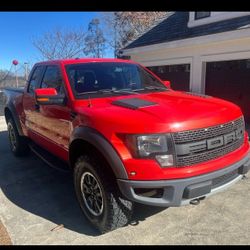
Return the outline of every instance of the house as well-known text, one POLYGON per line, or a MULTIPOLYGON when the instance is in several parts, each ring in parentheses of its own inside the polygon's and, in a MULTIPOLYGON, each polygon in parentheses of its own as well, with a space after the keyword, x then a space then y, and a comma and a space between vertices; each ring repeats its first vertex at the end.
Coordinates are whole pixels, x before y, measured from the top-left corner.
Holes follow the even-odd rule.
POLYGON ((190 91, 214 96, 228 100, 233 102, 240 106, 243 111, 246 120, 250 123, 250 12, 214 12, 210 11, 182 12, 169 12, 166 18, 137 39, 125 47, 122 51, 124 56, 130 56, 131 59, 141 63, 150 69, 164 80, 171 80, 173 90, 190 91))

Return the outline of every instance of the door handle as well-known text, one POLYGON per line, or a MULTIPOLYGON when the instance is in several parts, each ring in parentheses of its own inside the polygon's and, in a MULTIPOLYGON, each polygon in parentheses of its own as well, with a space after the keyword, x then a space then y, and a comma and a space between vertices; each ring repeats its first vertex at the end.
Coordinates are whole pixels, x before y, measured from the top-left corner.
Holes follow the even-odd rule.
POLYGON ((77 113, 75 112, 70 112, 70 116, 71 120, 74 120, 77 115, 77 113))

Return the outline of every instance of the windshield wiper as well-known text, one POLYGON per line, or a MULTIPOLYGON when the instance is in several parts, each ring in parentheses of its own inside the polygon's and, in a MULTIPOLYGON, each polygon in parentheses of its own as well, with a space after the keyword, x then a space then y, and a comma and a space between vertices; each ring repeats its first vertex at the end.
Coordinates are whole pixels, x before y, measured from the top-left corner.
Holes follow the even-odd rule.
POLYGON ((147 89, 160 90, 167 90, 167 88, 166 87, 152 86, 147 86, 143 88, 147 89))
POLYGON ((103 89, 96 91, 99 93, 115 93, 130 94, 137 94, 139 93, 135 93, 133 90, 127 89, 120 89, 116 90, 108 89, 103 89))
POLYGON ((132 91, 133 90, 125 89, 114 90, 112 89, 100 89, 100 90, 85 92, 77 93, 77 95, 95 94, 98 93, 104 94, 107 93, 122 94, 139 94, 132 91))
POLYGON ((94 91, 85 92, 77 93, 77 95, 97 94, 99 93, 102 94, 108 93, 121 94, 134 94, 138 95, 137 91, 150 90, 168 90, 168 88, 155 86, 144 86, 146 87, 130 90, 132 89, 120 89, 116 90, 112 89, 102 89, 94 91))
POLYGON ((156 86, 145 86, 145 87, 137 89, 132 90, 135 91, 151 90, 168 90, 168 88, 156 86))

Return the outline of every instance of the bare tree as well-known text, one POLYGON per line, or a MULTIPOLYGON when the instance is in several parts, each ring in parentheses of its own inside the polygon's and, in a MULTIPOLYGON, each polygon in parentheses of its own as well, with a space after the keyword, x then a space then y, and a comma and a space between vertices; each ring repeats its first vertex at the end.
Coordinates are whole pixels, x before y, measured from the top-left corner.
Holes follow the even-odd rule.
POLYGON ((0 70, 0 84, 7 79, 8 79, 9 76, 13 76, 13 73, 10 71, 12 68, 11 66, 10 70, 4 70, 0 70))
MULTIPOLYGON (((8 70, 0 70, 0 90, 1 90, 5 87, 16 87, 16 78, 14 73, 12 69, 14 68, 12 67, 8 70)), ((21 87, 25 85, 25 79, 21 73, 19 67, 18 71, 19 87, 21 86, 21 87)))
POLYGON ((97 57, 99 58, 104 56, 106 48, 106 40, 103 33, 102 29, 100 27, 100 20, 97 18, 93 18, 95 19, 92 19, 88 26, 88 32, 86 37, 85 38, 85 47, 84 51, 87 56, 97 57))
POLYGON ((37 38, 33 38, 33 44, 38 50, 42 56, 42 59, 46 59, 50 60, 57 59, 68 58, 79 57, 83 55, 85 34, 82 29, 74 30, 68 30, 57 28, 48 32, 37 38))
POLYGON ((166 16, 167 12, 155 12, 109 12, 103 13, 103 17, 106 27, 105 31, 110 38, 108 42, 110 46, 114 48, 115 54, 120 49, 128 44, 134 40, 148 29, 161 20, 166 16))

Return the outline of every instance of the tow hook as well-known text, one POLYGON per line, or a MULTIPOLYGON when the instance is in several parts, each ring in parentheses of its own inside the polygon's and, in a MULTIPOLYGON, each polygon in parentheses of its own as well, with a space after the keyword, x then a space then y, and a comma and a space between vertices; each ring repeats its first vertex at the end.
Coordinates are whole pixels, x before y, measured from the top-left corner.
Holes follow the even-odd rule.
POLYGON ((190 204, 193 205, 199 205, 201 200, 205 199, 205 195, 204 197, 197 198, 190 201, 190 204))
POLYGON ((193 199, 195 200, 191 200, 190 203, 192 205, 199 205, 200 204, 200 200, 198 199, 193 199))

